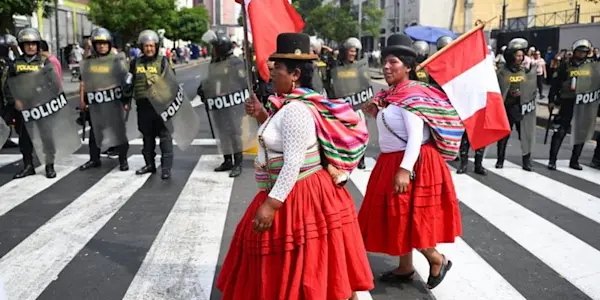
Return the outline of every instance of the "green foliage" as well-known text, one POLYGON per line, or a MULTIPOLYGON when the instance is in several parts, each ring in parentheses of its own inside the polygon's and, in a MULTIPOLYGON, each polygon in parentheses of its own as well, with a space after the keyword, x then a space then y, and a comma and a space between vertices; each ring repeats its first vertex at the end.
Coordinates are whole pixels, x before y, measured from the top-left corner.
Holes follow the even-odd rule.
POLYGON ((202 35, 209 29, 209 22, 210 18, 207 9, 201 5, 197 7, 189 8, 183 8, 179 11, 175 11, 171 15, 169 23, 170 25, 165 34, 169 39, 180 39, 197 43, 201 42, 202 35))
POLYGON ((43 6, 45 15, 52 12, 53 2, 52 0, 50 3, 38 0, 0 0, 0 32, 3 34, 8 31, 12 33, 14 27, 12 15, 16 14, 21 15, 31 15, 36 11, 40 4, 44 5, 43 6))
POLYGON ((355 17, 351 13, 350 8, 346 6, 337 7, 329 3, 320 6, 312 10, 309 14, 306 19, 307 24, 311 24, 315 30, 314 34, 331 41, 341 42, 350 37, 357 36, 358 23, 355 17))
POLYGON ((363 4, 362 11, 363 16, 362 21, 362 26, 363 35, 370 35, 373 37, 374 41, 378 41, 380 36, 380 26, 385 14, 384 10, 379 8, 379 4, 377 0, 367 0, 367 2, 363 4))
POLYGON ((163 28, 169 33, 171 29, 169 26, 174 18, 175 8, 175 3, 171 0, 129 0, 125 1, 105 0, 90 0, 88 5, 90 6, 89 17, 93 23, 106 28, 111 31, 120 33, 124 41, 136 41, 138 33, 145 29, 150 29, 157 30, 163 28))
POLYGON ((305 20, 305 25, 304 32, 311 35, 314 35, 319 27, 314 24, 310 23, 307 19, 311 12, 322 5, 322 0, 292 0, 292 4, 296 10, 305 20))

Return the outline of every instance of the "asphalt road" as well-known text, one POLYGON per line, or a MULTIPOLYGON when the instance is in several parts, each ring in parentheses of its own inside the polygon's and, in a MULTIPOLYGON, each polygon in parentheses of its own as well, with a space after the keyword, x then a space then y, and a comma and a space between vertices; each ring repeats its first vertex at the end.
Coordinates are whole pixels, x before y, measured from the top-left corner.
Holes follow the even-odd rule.
MULTIPOLYGON (((231 179, 225 174, 211 171, 222 161, 214 145, 209 145, 212 137, 203 105, 194 107, 203 122, 196 144, 184 152, 176 150, 173 177, 170 181, 163 181, 157 176, 135 176, 134 170, 143 165, 139 143, 132 143, 129 160, 130 172, 117 172, 117 160, 104 158, 102 168, 81 172, 75 169, 89 158, 86 145, 74 155, 56 164, 58 178, 46 180, 40 167, 38 175, 15 181, 11 176, 21 168, 17 149, 0 149, 0 282, 10 300, 33 299, 102 299, 220 299, 220 294, 214 287, 214 279, 220 268, 237 223, 256 192, 252 169, 252 157, 247 157, 242 177, 231 179)), ((587 168, 577 172, 566 167, 571 150, 566 141, 561 151, 558 171, 550 172, 542 166, 548 155, 548 145, 542 145, 543 129, 538 129, 538 141, 534 147, 535 173, 521 171, 519 142, 515 133, 509 143, 507 162, 502 170, 494 169, 496 146, 489 147, 484 165, 490 168, 488 177, 473 174, 453 175, 462 210, 463 236, 454 244, 440 245, 439 249, 455 264, 443 283, 432 291, 425 290, 422 280, 400 285, 376 283, 375 290, 359 295, 360 299, 459 299, 463 300, 498 299, 600 299, 598 263, 600 254, 600 171, 587 168)), ((378 151, 375 121, 368 120, 371 139, 367 153, 367 170, 356 170, 347 186, 359 208, 378 151)), ((178 71, 177 75, 190 101, 195 98, 196 88, 208 69, 206 64, 178 71)), ((398 259, 369 253, 372 270, 377 275, 394 267, 398 259)), ((428 264, 417 253, 415 266, 420 278, 428 278, 428 264)), ((590 162, 594 144, 588 143, 581 158, 582 165, 590 162)), ((76 101, 70 101, 72 111, 75 119, 76 101)), ((385 86, 374 82, 376 92, 385 86)))

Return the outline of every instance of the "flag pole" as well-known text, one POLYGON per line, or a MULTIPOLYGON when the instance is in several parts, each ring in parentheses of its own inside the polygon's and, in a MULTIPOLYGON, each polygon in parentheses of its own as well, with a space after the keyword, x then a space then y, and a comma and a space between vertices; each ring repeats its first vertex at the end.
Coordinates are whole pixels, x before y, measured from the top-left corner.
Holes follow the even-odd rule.
POLYGON ((496 16, 485 22, 478 19, 475 23, 475 27, 460 36, 455 40, 441 50, 438 51, 429 57, 424 61, 417 66, 416 71, 423 69, 425 65, 426 65, 446 51, 454 46, 466 38, 473 33, 485 27, 489 23, 498 17, 496 16))
POLYGON ((245 58, 245 62, 247 73, 246 79, 249 92, 253 93, 252 75, 253 77, 252 68, 252 54, 250 50, 249 38, 248 29, 248 22, 245 1, 241 5, 241 11, 243 24, 244 40, 245 58))

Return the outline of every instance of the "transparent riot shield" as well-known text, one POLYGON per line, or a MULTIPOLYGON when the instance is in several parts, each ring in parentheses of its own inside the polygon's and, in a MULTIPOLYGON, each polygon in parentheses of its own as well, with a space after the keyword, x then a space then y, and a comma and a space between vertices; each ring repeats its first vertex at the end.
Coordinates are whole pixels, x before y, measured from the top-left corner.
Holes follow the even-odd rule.
POLYGON ((67 106, 67 99, 63 91, 61 83, 51 64, 47 64, 39 71, 8 78, 7 82, 11 92, 15 99, 16 107, 22 115, 26 129, 32 141, 37 156, 41 164, 48 164, 72 154, 80 148, 81 144, 76 123, 72 121, 72 115, 67 106))
POLYGON ((119 55, 112 55, 96 58, 85 59, 81 64, 81 72, 85 95, 84 98, 88 105, 90 120, 97 146, 104 151, 111 147, 124 144, 138 136, 137 122, 131 122, 130 119, 137 119, 135 110, 125 111, 123 103, 125 99, 124 90, 125 79, 128 72, 126 59, 124 54, 120 53, 119 55))
POLYGON ((196 113, 182 87, 177 81, 174 71, 170 68, 166 68, 162 75, 147 78, 151 84, 149 90, 149 100, 156 112, 161 118, 172 135, 178 147, 183 151, 189 147, 198 134, 200 127, 200 121, 199 117, 196 113))
POLYGON ((0 118, 0 150, 3 147, 10 135, 10 129, 2 118, 0 118))
POLYGON ((331 98, 344 99, 344 101, 352 105, 355 110, 360 109, 365 102, 374 97, 374 92, 371 85, 367 59, 364 59, 355 63, 336 67, 331 70, 331 82, 333 95, 329 95, 331 98))
POLYGON ((312 83, 313 90, 319 93, 322 93, 323 91, 323 81, 319 67, 316 64, 313 72, 312 83))
POLYGON ((520 82, 520 112, 521 116, 520 127, 521 137, 520 142, 523 155, 530 154, 535 143, 536 122, 537 120, 536 110, 537 88, 537 76, 534 68, 532 71, 527 72, 524 77, 526 79, 520 82))
POLYGON ((592 138, 597 121, 596 119, 600 102, 600 61, 593 63, 588 63, 584 64, 578 68, 576 80, 576 97, 574 107, 572 126, 572 144, 581 144, 592 138))
POLYGON ((243 62, 235 57, 221 62, 214 62, 209 65, 209 75, 202 83, 203 91, 206 99, 204 100, 213 127, 213 131, 218 141, 218 145, 219 151, 223 154, 230 154, 239 153, 254 148, 257 144, 256 140, 258 125, 256 121, 252 120, 246 115, 244 107, 244 102, 250 96, 246 81, 247 74, 243 62))

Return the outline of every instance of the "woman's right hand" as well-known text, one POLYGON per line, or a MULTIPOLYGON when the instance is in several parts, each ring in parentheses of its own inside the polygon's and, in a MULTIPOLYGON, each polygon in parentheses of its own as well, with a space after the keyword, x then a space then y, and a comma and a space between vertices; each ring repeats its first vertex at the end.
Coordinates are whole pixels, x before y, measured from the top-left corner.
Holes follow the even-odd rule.
POLYGON ((249 116, 256 117, 262 110, 262 106, 260 102, 254 93, 252 93, 248 99, 244 102, 245 111, 249 116))
POLYGON ((377 114, 379 110, 378 106, 371 100, 367 102, 366 102, 364 106, 363 107, 363 111, 372 117, 375 118, 377 117, 377 114))

